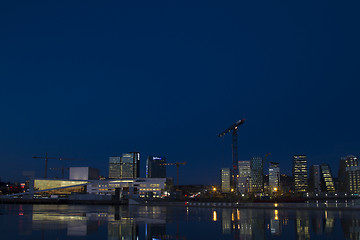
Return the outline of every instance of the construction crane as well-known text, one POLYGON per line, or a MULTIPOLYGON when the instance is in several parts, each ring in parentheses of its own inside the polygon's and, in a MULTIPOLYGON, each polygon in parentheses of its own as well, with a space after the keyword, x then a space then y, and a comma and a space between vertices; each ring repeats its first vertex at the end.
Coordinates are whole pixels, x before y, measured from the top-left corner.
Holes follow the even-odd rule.
POLYGON ((52 157, 48 157, 48 153, 46 151, 45 156, 46 157, 41 157, 35 156, 32 158, 37 159, 45 159, 45 163, 44 178, 47 178, 48 160, 50 159, 59 160, 63 161, 61 160, 85 160, 83 159, 78 159, 64 158, 52 157))
POLYGON ((62 180, 64 177, 65 173, 65 169, 68 170, 70 169, 68 168, 60 167, 62 168, 48 168, 51 170, 61 170, 62 180))
POLYGON ((186 165, 186 160, 185 162, 181 162, 169 163, 163 163, 159 165, 172 166, 176 166, 177 170, 177 183, 176 185, 178 189, 179 185, 179 167, 182 165, 186 165))
POLYGON ((232 131, 232 170, 233 182, 233 186, 237 185, 236 184, 235 176, 237 175, 238 165, 238 160, 237 133, 238 127, 245 122, 245 119, 243 119, 238 121, 232 125, 224 131, 219 134, 218 133, 218 137, 222 137, 228 133, 232 131))

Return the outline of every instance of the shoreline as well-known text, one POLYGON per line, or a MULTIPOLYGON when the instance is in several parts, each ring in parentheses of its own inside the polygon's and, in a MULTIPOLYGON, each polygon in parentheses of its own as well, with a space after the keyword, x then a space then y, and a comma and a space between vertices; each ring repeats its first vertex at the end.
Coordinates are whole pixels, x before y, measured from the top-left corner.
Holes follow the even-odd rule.
POLYGON ((248 209, 285 209, 292 210, 296 209, 307 210, 320 210, 343 211, 349 211, 360 210, 360 204, 349 203, 331 203, 323 202, 319 203, 313 202, 291 202, 287 203, 281 202, 276 203, 252 202, 243 202, 239 203, 231 202, 205 202, 173 201, 165 202, 167 201, 142 201, 130 200, 130 202, 126 200, 117 201, 111 200, 107 201, 87 200, 50 199, 0 199, 0 204, 38 204, 67 205, 113 205, 136 206, 150 206, 173 207, 209 208, 225 208, 248 209))

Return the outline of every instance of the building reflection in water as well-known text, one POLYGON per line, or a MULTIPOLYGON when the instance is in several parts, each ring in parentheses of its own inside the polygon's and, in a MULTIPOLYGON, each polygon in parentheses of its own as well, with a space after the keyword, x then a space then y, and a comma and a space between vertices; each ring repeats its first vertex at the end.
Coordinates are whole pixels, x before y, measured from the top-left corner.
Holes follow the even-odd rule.
POLYGON ((146 224, 146 228, 145 237, 146 240, 159 239, 163 239, 165 238, 166 230, 166 224, 153 224, 149 223, 151 224, 146 224))
POLYGON ((23 236, 32 236, 32 230, 41 231, 43 239, 52 239, 50 234, 55 234, 71 236, 87 236, 107 228, 107 240, 120 239, 144 239, 148 240, 159 239, 186 239, 179 234, 191 236, 191 233, 186 231, 181 224, 186 224, 195 217, 200 221, 204 220, 199 216, 205 216, 212 226, 220 226, 223 234, 236 240, 257 239, 265 239, 269 235, 277 237, 289 229, 288 225, 294 221, 296 240, 310 239, 311 231, 318 235, 333 235, 339 233, 334 226, 336 225, 336 219, 340 219, 344 237, 350 239, 360 240, 360 221, 357 212, 348 212, 340 217, 338 211, 316 211, 265 209, 199 208, 190 208, 186 209, 151 206, 99 206, 57 205, 33 205, 26 207, 26 211, 20 206, 16 215, 21 216, 18 228, 23 236))
POLYGON ((310 238, 310 226, 309 215, 307 211, 296 211, 295 222, 295 227, 296 239, 301 240, 311 239, 310 238))
POLYGON ((333 233, 335 224, 335 219, 336 217, 335 212, 331 211, 314 211, 312 215, 312 221, 311 219, 312 225, 312 231, 318 235, 327 234, 325 235, 330 235, 333 233))
POLYGON ((139 234, 138 229, 136 224, 135 224, 133 219, 122 219, 124 220, 114 221, 109 221, 108 224, 108 240, 116 240, 120 239, 127 240, 136 240, 139 234))
POLYGON ((107 224, 108 236, 108 240, 122 239, 123 240, 130 240, 139 239, 139 224, 144 225, 142 234, 145 239, 163 239, 166 235, 166 208, 152 207, 137 207, 134 213, 131 207, 106 206, 94 212, 90 212, 85 206, 83 210, 77 206, 76 210, 70 205, 59 205, 55 207, 51 205, 34 205, 32 213, 32 229, 42 231, 43 240, 46 236, 45 231, 59 231, 66 230, 67 236, 86 236, 97 231, 100 226, 107 224))
POLYGON ((216 222, 217 220, 217 214, 216 210, 213 210, 213 221, 216 222))
POLYGON ((324 223, 323 225, 324 219, 324 213, 320 211, 315 211, 314 210, 313 215, 311 220, 312 230, 315 234, 319 235, 323 234, 324 230, 324 223))
POLYGON ((231 234, 231 219, 232 209, 225 208, 227 209, 223 209, 222 214, 222 233, 225 234, 231 234))
POLYGON ((345 239, 358 240, 360 240, 360 224, 359 213, 355 211, 347 214, 350 214, 344 218, 341 219, 341 223, 345 239))
POLYGON ((240 239, 244 240, 251 239, 265 239, 265 229, 264 231, 265 221, 264 210, 236 209, 221 209, 222 219, 222 234, 233 234, 235 239, 240 239))
POLYGON ((333 233, 335 224, 335 219, 336 217, 334 212, 332 211, 325 211, 324 214, 324 219, 325 221, 324 226, 324 230, 325 234, 330 235, 333 233))
POLYGON ((275 209, 272 214, 274 214, 271 217, 270 222, 270 226, 271 234, 274 235, 281 235, 281 224, 278 213, 279 214, 277 209, 275 209))

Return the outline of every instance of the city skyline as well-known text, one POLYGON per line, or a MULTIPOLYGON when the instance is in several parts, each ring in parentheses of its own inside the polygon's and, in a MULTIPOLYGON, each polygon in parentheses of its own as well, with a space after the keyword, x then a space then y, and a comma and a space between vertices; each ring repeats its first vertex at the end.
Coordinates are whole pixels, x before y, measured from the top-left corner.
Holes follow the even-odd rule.
MULTIPOLYGON (((263 157, 270 152, 269 161, 278 162, 282 173, 291 175, 293 154, 306 154, 308 166, 329 163, 333 175, 337 176, 340 158, 350 155, 360 156, 360 130, 357 121, 360 115, 358 108, 360 49, 360 34, 356 31, 360 17, 357 12, 360 3, 341 4, 325 1, 307 3, 283 2, 250 2, 220 3, 216 1, 180 2, 174 0, 151 3, 146 1, 132 2, 102 3, 95 1, 65 3, 57 2, 0 2, 0 43, 3 47, 0 59, 0 105, 2 112, 0 123, 0 176, 2 181, 23 181, 22 171, 35 171, 36 177, 44 177, 44 160, 31 158, 48 153, 50 157, 84 159, 84 161, 67 161, 49 160, 48 169, 73 166, 98 168, 103 176, 107 176, 109 157, 131 152, 141 152, 140 176, 145 177, 146 156, 165 156, 168 163, 187 162, 180 170, 180 184, 220 184, 219 169, 232 167, 231 135, 218 138, 219 133, 241 118, 247 121, 238 128, 238 161, 249 160, 255 156, 263 157)), ((176 167, 168 167, 167 176, 176 177, 176 167)), ((49 176, 55 173, 50 169, 49 176)))

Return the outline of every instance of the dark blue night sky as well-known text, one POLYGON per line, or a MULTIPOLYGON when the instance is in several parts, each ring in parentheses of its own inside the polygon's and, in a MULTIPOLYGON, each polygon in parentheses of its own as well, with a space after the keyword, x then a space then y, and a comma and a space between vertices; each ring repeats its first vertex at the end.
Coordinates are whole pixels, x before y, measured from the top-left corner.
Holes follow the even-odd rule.
MULTIPOLYGON (((49 161, 49 167, 74 166, 99 167, 101 175, 108 176, 108 157, 134 151, 141 152, 141 172, 144 177, 146 156, 151 155, 167 156, 168 162, 187 161, 187 165, 180 168, 180 184, 216 184, 219 180, 220 167, 231 167, 231 134, 220 140, 216 135, 241 118, 247 119, 239 129, 239 159, 245 160, 271 152, 268 161, 279 161, 281 172, 290 174, 293 154, 307 154, 309 164, 329 163, 336 177, 340 157, 350 154, 360 155, 359 122, 360 58, 359 1, 351 1, 195 1, 1 1, 0 6, 0 111, 0 176, 3 181, 23 180, 22 170, 35 170, 37 178, 43 176, 44 161, 31 159, 46 152, 52 157, 83 158, 87 161, 69 162, 49 161)), ((175 168, 169 167, 169 176, 175 176, 175 168)), ((55 176, 58 172, 52 171, 48 175, 55 176)))

